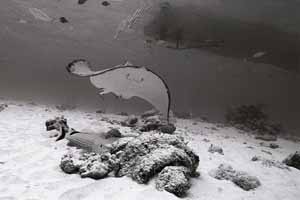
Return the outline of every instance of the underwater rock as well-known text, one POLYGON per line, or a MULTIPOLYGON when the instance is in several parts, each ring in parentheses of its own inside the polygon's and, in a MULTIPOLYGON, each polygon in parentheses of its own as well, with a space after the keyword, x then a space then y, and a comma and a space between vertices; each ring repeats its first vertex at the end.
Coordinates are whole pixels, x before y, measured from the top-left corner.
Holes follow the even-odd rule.
POLYGON ((202 141, 206 142, 206 143, 210 142, 210 140, 206 138, 205 137, 202 141))
POLYGON ((264 106, 260 104, 256 104, 258 105, 243 105, 235 107, 232 108, 228 110, 225 117, 227 122, 231 125, 235 127, 244 131, 253 131, 260 135, 278 135, 281 131, 282 133, 282 127, 279 123, 275 123, 270 120, 268 116, 264 111, 264 106))
POLYGON ((176 195, 176 196, 181 197, 185 195, 187 190, 191 187, 189 171, 186 167, 178 166, 168 166, 163 169, 159 174, 157 179, 155 183, 156 184, 156 188, 161 191, 165 190, 176 195))
POLYGON ((124 126, 130 127, 134 127, 138 121, 138 118, 136 116, 132 115, 128 117, 125 121, 121 122, 121 125, 124 126))
POLYGON ((118 138, 122 137, 122 135, 120 131, 118 129, 114 128, 110 130, 104 134, 104 136, 107 140, 107 138, 111 138, 115 137, 118 138))
POLYGON ((167 125, 163 125, 158 128, 158 130, 162 132, 163 133, 171 134, 175 132, 176 131, 176 127, 172 124, 165 124, 167 125))
POLYGON ((199 157, 187 146, 182 138, 178 136, 166 134, 152 133, 145 133, 141 135, 128 141, 122 142, 117 141, 112 144, 111 152, 120 153, 120 159, 119 163, 120 167, 117 173, 117 176, 121 176, 128 175, 134 177, 133 179, 137 180, 139 182, 146 182, 156 173, 167 165, 176 165, 185 166, 190 169, 191 173, 196 173, 196 170, 199 164, 199 157), (122 147, 118 146, 122 144, 122 147), (149 177, 142 177, 147 176, 149 177))
POLYGON ((139 183, 147 183, 150 179, 152 177, 156 174, 160 172, 164 167, 169 166, 180 164, 182 166, 189 168, 193 165, 193 161, 185 151, 181 149, 179 149, 173 146, 165 144, 165 145, 160 146, 160 148, 154 150, 145 156, 139 157, 136 160, 136 164, 131 168, 131 172, 130 176, 139 183))
POLYGON ((150 123, 143 125, 140 129, 140 131, 145 132, 153 131, 158 129, 160 126, 159 124, 155 123, 150 123))
POLYGON ((153 115, 155 116, 150 116, 144 119, 143 122, 144 124, 140 126, 140 131, 144 132, 155 131, 153 130, 158 130, 158 128, 162 126, 162 123, 158 115, 153 115))
POLYGON ((248 173, 241 171, 237 171, 233 169, 230 165, 222 164, 214 171, 211 171, 210 174, 213 177, 219 180, 229 180, 231 181, 242 189, 246 191, 252 190, 260 186, 261 184, 259 180, 256 177, 248 175, 248 173))
POLYGON ((105 114, 105 111, 101 110, 97 110, 96 113, 99 114, 105 114))
POLYGON ((126 112, 121 112, 119 113, 117 114, 119 115, 124 116, 128 116, 130 115, 126 112))
POLYGON ((174 113, 177 118, 186 119, 191 119, 192 118, 192 114, 188 112, 174 112, 174 113))
POLYGON ((223 149, 221 147, 211 144, 208 150, 208 152, 213 153, 217 152, 218 153, 222 155, 224 155, 223 149))
POLYGON ((121 123, 117 120, 111 119, 107 117, 103 117, 99 120, 104 121, 112 125, 120 124, 121 126, 121 123))
POLYGON ((242 173, 241 173, 236 176, 233 177, 232 182, 234 183, 241 188, 246 191, 252 190, 256 188, 261 185, 260 181, 255 177, 254 176, 250 176, 246 174, 242 173))
POLYGON ((279 148, 279 145, 275 143, 270 143, 260 142, 259 144, 264 147, 269 147, 267 148, 275 149, 279 148))
POLYGON ((55 106, 57 110, 58 109, 60 111, 74 110, 76 107, 75 105, 61 104, 63 105, 59 105, 55 106))
POLYGON ((61 23, 68 23, 69 21, 64 17, 60 17, 59 20, 61 23))
POLYGON ((236 171, 229 165, 224 164, 220 164, 217 169, 218 170, 212 171, 211 170, 210 175, 215 178, 219 180, 231 180, 232 178, 236 173, 236 171))
POLYGON ((277 140, 277 136, 276 135, 264 134, 262 135, 257 135, 256 134, 255 139, 266 141, 276 141, 277 140))
POLYGON ((153 177, 165 169, 160 176, 160 180, 158 182, 159 188, 162 188, 178 196, 183 194, 190 188, 189 177, 193 177, 198 175, 197 170, 199 163, 199 156, 194 153, 186 144, 182 137, 174 135, 159 133, 145 133, 136 137, 129 137, 121 138, 105 147, 109 150, 98 154, 96 153, 84 153, 79 155, 78 154, 68 154, 63 157, 60 165, 63 171, 67 173, 79 173, 83 177, 89 177, 94 179, 98 179, 106 177, 112 171, 116 177, 128 176, 139 183, 146 183, 153 177), (171 182, 165 182, 166 178, 171 182), (170 166, 177 166, 173 168, 170 166))
POLYGON ((255 156, 253 157, 252 157, 251 161, 258 162, 256 161, 261 161, 262 165, 268 167, 276 167, 280 169, 289 169, 289 167, 283 163, 278 161, 273 160, 264 158, 260 156, 255 156))
POLYGON ((300 170, 300 151, 296 151, 295 153, 291 154, 285 159, 283 160, 283 164, 284 163, 289 166, 296 168, 300 170))
POLYGON ((121 150, 125 148, 126 146, 132 139, 131 137, 123 137, 125 138, 121 138, 111 144, 107 145, 106 146, 110 149, 110 153, 115 154, 117 154, 117 152, 122 152, 121 150))
POLYGON ((270 148, 275 149, 279 148, 279 145, 275 143, 270 143, 269 146, 270 148))
POLYGON ((142 119, 144 119, 143 122, 147 124, 152 124, 150 123, 155 124, 161 124, 163 123, 163 119, 162 121, 161 116, 157 115, 154 115, 152 116, 147 117, 142 119))
POLYGON ((0 112, 1 112, 9 106, 6 104, 0 104, 0 112))
POLYGON ((151 116, 144 118, 143 123, 144 124, 140 125, 140 129, 139 130, 143 132, 155 131, 155 130, 159 131, 163 133, 166 133, 171 134, 175 132, 176 128, 174 124, 170 123, 168 123, 162 119, 161 118, 159 115, 153 115, 155 116, 151 116))
POLYGON ((260 159, 260 157, 259 156, 255 156, 253 157, 252 157, 251 161, 259 161, 260 159))
POLYGON ((98 160, 93 161, 95 162, 88 162, 83 165, 80 169, 79 172, 80 172, 80 176, 83 178, 89 177, 90 178, 97 179, 95 180, 100 179, 106 177, 109 173, 108 166, 100 161, 98 160))
POLYGON ((81 164, 78 157, 75 157, 75 154, 68 153, 63 156, 60 163, 60 167, 65 173, 70 174, 76 173, 79 172, 79 167, 80 169, 81 164))
POLYGON ((79 169, 79 173, 82 178, 88 177, 91 178, 96 179, 100 179, 106 177, 110 172, 114 170, 116 164, 115 157, 109 153, 98 154, 94 153, 85 153, 79 158, 85 161, 82 164, 79 169))
POLYGON ((115 162, 116 162, 114 158, 111 154, 107 153, 102 154, 102 155, 91 152, 91 153, 76 152, 72 152, 67 154, 63 156, 61 160, 60 167, 64 172, 70 174, 79 173, 82 178, 88 177, 91 178, 96 179, 100 179, 105 177, 113 170, 115 166, 115 162))
POLYGON ((135 116, 129 116, 127 120, 127 122, 129 125, 133 125, 137 123, 138 122, 138 118, 135 116))

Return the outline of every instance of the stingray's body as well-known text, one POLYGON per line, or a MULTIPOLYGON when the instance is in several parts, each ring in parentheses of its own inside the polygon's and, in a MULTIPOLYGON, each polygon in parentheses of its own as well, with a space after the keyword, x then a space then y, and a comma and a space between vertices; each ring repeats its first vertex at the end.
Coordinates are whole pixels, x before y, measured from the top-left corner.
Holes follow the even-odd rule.
POLYGON ((114 67, 99 71, 92 71, 90 68, 90 64, 85 60, 75 60, 69 64, 67 68, 68 72, 74 75, 85 77, 89 77, 91 82, 95 87, 99 89, 99 94, 101 95, 109 93, 112 93, 121 98, 128 99, 134 97, 138 97, 143 99, 147 101, 153 105, 157 110, 161 112, 165 119, 169 120, 170 103, 171 101, 170 91, 166 83, 162 78, 162 77, 147 68, 133 65, 129 63, 123 65, 119 65, 114 67))
MULTIPOLYGON (((88 62, 84 60, 75 60, 67 66, 68 73, 83 77, 89 77, 92 84, 99 89, 99 94, 104 95, 102 94, 112 93, 120 97, 127 99, 134 97, 139 97, 151 103, 157 110, 161 112, 164 117, 169 121, 170 101, 170 91, 166 83, 159 75, 144 67, 134 66, 132 64, 128 63, 111 68, 99 71, 92 71, 88 62)), ((106 139, 97 134, 82 133, 69 128, 65 118, 61 117, 53 120, 48 120, 46 123, 47 130, 57 129, 60 133, 56 140, 60 140, 66 138, 69 142, 69 144, 80 148, 99 153, 105 150, 105 144, 110 143, 116 139, 106 139)))

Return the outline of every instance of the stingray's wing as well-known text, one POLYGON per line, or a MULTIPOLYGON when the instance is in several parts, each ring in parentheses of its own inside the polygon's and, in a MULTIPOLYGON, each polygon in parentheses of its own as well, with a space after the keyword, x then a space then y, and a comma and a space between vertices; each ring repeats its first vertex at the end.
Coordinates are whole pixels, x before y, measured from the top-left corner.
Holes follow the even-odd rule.
POLYGON ((161 77, 150 70, 144 67, 122 65, 96 72, 90 70, 88 62, 82 60, 78 60, 73 62, 69 64, 68 69, 69 72, 80 76, 89 76, 92 84, 96 87, 100 89, 100 94, 114 93, 114 94, 123 98, 128 99, 132 97, 138 97, 144 99, 150 103, 158 110, 168 119, 169 115, 170 103, 170 92, 167 85, 161 77))

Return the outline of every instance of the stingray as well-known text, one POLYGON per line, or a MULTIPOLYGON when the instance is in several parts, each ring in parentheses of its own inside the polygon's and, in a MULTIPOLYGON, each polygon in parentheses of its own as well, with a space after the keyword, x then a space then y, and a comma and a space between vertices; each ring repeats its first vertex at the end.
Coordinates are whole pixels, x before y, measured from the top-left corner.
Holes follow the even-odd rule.
POLYGON ((170 91, 168 86, 162 77, 148 68, 139 66, 135 66, 129 63, 98 71, 92 71, 90 63, 88 61, 81 59, 75 60, 68 64, 67 71, 72 74, 82 77, 87 77, 91 80, 92 85, 99 89, 99 94, 102 95, 112 93, 121 98, 125 99, 129 99, 133 97, 138 97, 147 101, 159 111, 169 121, 169 115, 171 98, 170 91))

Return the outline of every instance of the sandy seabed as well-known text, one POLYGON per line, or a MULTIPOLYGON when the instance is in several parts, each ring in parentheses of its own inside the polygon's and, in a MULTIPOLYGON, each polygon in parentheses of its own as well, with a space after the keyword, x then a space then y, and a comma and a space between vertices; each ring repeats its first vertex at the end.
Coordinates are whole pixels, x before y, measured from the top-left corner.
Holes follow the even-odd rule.
MULTIPOLYGON (((113 127, 119 128, 122 133, 130 135, 131 129, 110 124, 101 118, 121 120, 124 116, 108 114, 100 114, 84 112, 78 109, 62 111, 50 106, 38 105, 30 103, 1 100, 0 104, 5 103, 9 105, 0 114, 0 199, 25 200, 67 199, 71 200, 84 199, 131 199, 162 199, 166 200, 178 198, 170 193, 157 191, 153 181, 146 185, 138 184, 127 177, 120 178, 110 177, 98 181, 87 178, 83 179, 78 175, 68 175, 62 172, 59 166, 61 156, 72 148, 67 146, 65 141, 56 142, 49 136, 53 133, 46 132, 44 124, 46 120, 55 116, 64 115, 68 120, 70 126, 80 131, 99 133, 106 131, 113 127)), ((286 169, 265 166, 258 162, 250 161, 254 155, 270 159, 281 161, 289 154, 299 149, 300 143, 280 138, 276 142, 281 148, 275 149, 259 145, 260 141, 246 133, 240 133, 237 129, 229 127, 221 127, 216 124, 195 120, 189 120, 177 119, 176 125, 177 129, 175 133, 183 136, 190 143, 188 143, 200 157, 200 164, 198 170, 202 176, 192 180, 192 186, 185 199, 207 199, 211 200, 221 199, 239 200, 243 199, 268 200, 298 200, 300 195, 300 171, 294 168, 286 169), (222 163, 231 164, 235 169, 245 171, 254 176, 258 177, 262 184, 258 189, 250 191, 244 191, 229 181, 223 180, 216 180, 209 175, 210 171, 218 167, 222 163), (221 146, 224 151, 224 155, 208 153, 209 144, 221 146), (272 152, 272 156, 265 152, 272 152)))

